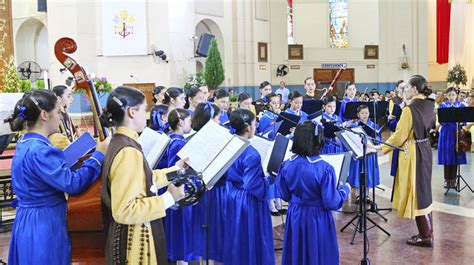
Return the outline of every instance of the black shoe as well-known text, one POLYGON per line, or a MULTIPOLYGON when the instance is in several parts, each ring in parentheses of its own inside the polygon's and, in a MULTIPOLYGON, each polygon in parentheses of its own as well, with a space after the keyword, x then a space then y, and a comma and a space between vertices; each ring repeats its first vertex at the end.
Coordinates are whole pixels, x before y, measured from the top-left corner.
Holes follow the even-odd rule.
POLYGON ((276 212, 270 211, 272 216, 281 216, 281 215, 278 211, 276 212))
MULTIPOLYGON (((372 204, 372 199, 371 201, 370 197, 366 196, 366 203, 368 204, 372 204)), ((355 203, 356 204, 358 204, 360 200, 360 196, 357 196, 355 203)))
POLYGON ((287 213, 287 209, 281 208, 283 209, 278 209, 278 212, 282 215, 288 214, 287 213))

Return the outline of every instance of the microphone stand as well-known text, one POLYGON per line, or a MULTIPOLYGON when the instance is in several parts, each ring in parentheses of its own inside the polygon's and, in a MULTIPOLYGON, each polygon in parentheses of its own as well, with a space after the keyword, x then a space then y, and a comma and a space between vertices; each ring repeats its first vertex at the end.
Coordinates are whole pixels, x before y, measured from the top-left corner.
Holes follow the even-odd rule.
MULTIPOLYGON (((386 211, 390 212, 393 210, 390 208, 378 208, 378 205, 376 204, 375 193, 375 189, 377 188, 375 184, 375 174, 372 174, 372 181, 373 185, 372 192, 372 203, 368 211, 376 214, 386 222, 389 220, 379 213, 379 211, 386 211)), ((375 125, 374 128, 375 133, 375 137, 376 139, 378 135, 377 128, 377 107, 375 97, 373 100, 374 113, 374 117, 373 120, 375 125)), ((375 169, 375 163, 372 168, 375 169)), ((384 189, 381 190, 385 191, 384 189)), ((365 196, 364 199, 365 201, 365 196)))
MULTIPOLYGON (((353 233, 352 238, 350 244, 353 246, 356 232, 363 233, 363 257, 360 263, 362 265, 369 265, 370 263, 368 256, 368 249, 369 243, 368 239, 367 234, 368 229, 375 227, 379 228, 381 230, 390 237, 390 233, 384 229, 372 220, 367 216, 367 207, 365 199, 366 195, 366 183, 367 149, 367 144, 369 140, 376 140, 364 133, 360 132, 353 131, 352 129, 343 127, 344 126, 334 125, 338 128, 345 131, 351 132, 357 135, 361 138, 361 142, 363 147, 363 160, 361 172, 360 177, 360 184, 359 190, 361 198, 365 198, 359 200, 359 211, 354 218, 351 219, 340 231, 342 232, 351 224, 357 219, 356 228, 353 233), (373 226, 367 229, 367 220, 371 222, 373 226)), ((387 143, 382 143, 394 148, 398 148, 387 143)))

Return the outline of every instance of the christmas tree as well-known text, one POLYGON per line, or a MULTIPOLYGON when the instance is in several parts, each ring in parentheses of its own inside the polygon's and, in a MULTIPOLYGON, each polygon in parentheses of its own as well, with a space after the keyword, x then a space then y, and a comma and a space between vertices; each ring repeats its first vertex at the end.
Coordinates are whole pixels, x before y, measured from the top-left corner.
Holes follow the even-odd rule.
POLYGON ((205 63, 205 79, 206 83, 210 90, 215 90, 224 80, 224 69, 222 63, 221 57, 218 49, 216 39, 214 38, 211 43, 209 50, 208 56, 205 63))
POLYGON ((4 85, 2 91, 2 92, 7 93, 18 93, 22 92, 22 82, 19 77, 17 73, 17 71, 15 61, 13 56, 11 56, 9 60, 6 68, 4 73, 4 85))

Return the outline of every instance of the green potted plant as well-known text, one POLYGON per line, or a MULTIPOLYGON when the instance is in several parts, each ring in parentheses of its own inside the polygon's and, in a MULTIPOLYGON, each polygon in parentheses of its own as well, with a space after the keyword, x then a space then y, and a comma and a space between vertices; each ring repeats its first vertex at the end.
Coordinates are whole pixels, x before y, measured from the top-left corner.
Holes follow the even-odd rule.
POLYGON ((205 65, 204 77, 209 90, 214 91, 224 80, 224 69, 219 51, 217 46, 217 42, 215 38, 214 38, 211 43, 209 50, 208 56, 206 60, 205 65))
POLYGON ((459 87, 460 84, 465 86, 467 83, 467 78, 465 69, 459 64, 457 64, 452 68, 448 71, 447 83, 454 84, 456 88, 460 88, 459 87))

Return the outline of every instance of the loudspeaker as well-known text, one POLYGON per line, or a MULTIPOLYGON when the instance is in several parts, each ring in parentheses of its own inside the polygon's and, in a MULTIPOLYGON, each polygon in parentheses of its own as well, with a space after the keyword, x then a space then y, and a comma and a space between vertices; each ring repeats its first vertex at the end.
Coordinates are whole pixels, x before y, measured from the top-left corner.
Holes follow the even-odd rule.
POLYGON ((38 12, 47 12, 47 0, 37 0, 37 4, 38 12))
POLYGON ((215 36, 211 34, 205 33, 200 36, 200 37, 198 45, 196 50, 196 54, 199 56, 203 57, 207 57, 210 44, 213 38, 215 38, 215 36))

